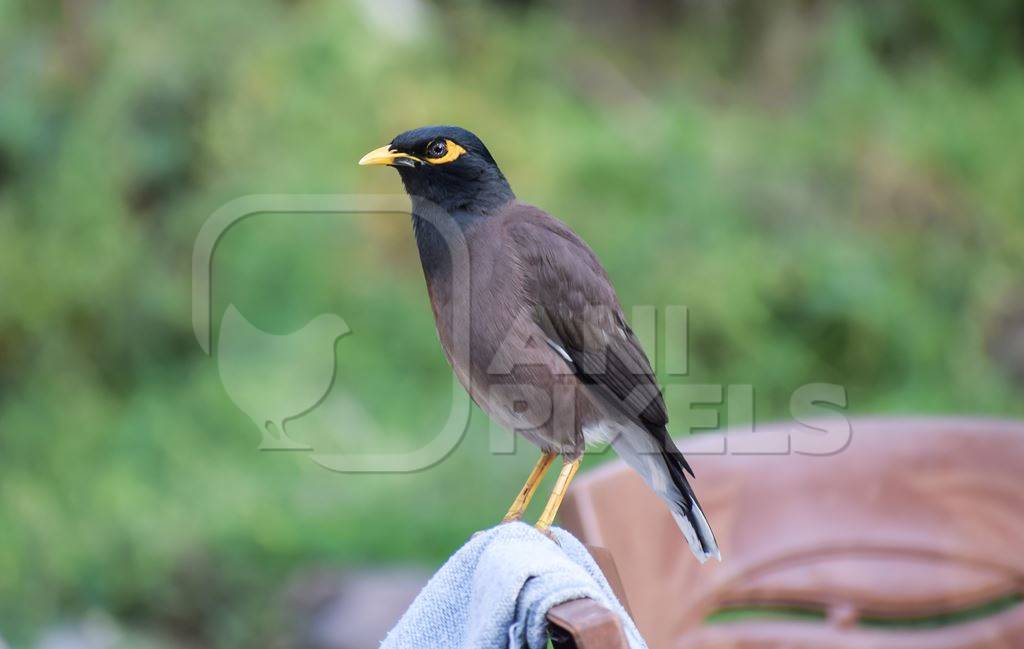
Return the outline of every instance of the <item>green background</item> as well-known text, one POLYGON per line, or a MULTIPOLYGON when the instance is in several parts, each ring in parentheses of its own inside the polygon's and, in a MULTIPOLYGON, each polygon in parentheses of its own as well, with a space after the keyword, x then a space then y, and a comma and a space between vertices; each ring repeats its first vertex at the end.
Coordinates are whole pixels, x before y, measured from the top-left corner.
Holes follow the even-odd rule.
MULTIPOLYGON (((287 625, 277 606, 289 576, 309 565, 437 564, 474 531, 498 521, 535 458, 533 448, 492 455, 488 421, 475 409, 467 436, 443 463, 415 474, 351 475, 320 469, 305 453, 259 452, 260 431, 226 394, 214 357, 203 354, 191 329, 191 254, 199 227, 221 204, 251 193, 399 193, 395 172, 355 166, 359 157, 407 128, 434 123, 465 125, 485 140, 521 199, 542 206, 579 231, 604 262, 625 305, 686 305, 690 310, 690 373, 666 383, 753 385, 757 423, 787 418, 792 391, 812 381, 845 385, 851 415, 890 413, 1024 415, 1024 10, 1015 2, 685 2, 572 4, 409 2, 394 16, 370 2, 0 2, 0 634, 17 645, 31 643, 48 624, 98 610, 174 646, 274 647, 287 625)), ((214 258, 213 329, 230 303, 262 330, 287 335, 323 312, 342 315, 353 332, 337 343, 336 417, 314 412, 295 423, 307 441, 351 451, 409 450, 420 445, 445 421, 452 378, 439 350, 407 217, 267 214, 249 218, 226 234, 214 258)), ((677 434, 712 411, 729 426, 729 402, 692 412, 671 393, 668 405, 677 434)), ((254 367, 271 391, 291 380, 280 367, 254 367)))

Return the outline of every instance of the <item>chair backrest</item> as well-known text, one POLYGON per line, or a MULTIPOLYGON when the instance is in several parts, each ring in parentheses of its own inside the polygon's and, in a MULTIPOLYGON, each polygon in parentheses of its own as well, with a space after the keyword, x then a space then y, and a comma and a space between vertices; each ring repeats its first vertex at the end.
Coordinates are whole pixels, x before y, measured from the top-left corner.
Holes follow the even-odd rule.
MULTIPOLYGON (((694 560, 665 505, 619 460, 578 477, 562 509, 563 524, 586 543, 607 548, 615 559, 635 620, 652 648, 795 647, 945 649, 1024 647, 1024 451, 1024 424, 958 419, 851 420, 849 445, 831 456, 795 453, 739 454, 736 449, 751 450, 750 436, 695 435, 680 445, 696 471, 695 488, 720 543, 723 561, 700 565, 694 560)), ((806 434, 808 429, 790 424, 752 433, 761 449, 786 449, 789 434, 806 434)))

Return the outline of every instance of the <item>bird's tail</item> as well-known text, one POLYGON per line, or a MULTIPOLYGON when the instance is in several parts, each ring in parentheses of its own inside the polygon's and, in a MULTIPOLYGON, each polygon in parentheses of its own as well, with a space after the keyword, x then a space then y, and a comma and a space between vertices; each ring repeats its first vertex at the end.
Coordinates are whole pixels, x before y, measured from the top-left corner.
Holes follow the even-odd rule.
POLYGON ((715 537, 694 493, 686 478, 685 471, 694 474, 664 427, 652 431, 644 430, 624 431, 612 442, 612 446, 627 464, 641 475, 647 484, 665 501, 695 556, 703 564, 710 556, 722 560, 715 537))

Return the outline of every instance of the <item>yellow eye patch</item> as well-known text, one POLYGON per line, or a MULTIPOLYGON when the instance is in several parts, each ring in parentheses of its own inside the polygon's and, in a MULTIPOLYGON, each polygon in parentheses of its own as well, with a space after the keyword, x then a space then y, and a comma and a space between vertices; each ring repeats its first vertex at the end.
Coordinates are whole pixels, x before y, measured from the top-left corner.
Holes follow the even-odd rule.
POLYGON ((430 164, 443 164, 451 162, 459 158, 462 154, 467 153, 465 149, 450 139, 443 140, 444 146, 443 154, 440 150, 436 152, 442 154, 435 157, 431 157, 431 149, 441 143, 434 143, 429 146, 427 150, 427 156, 423 159, 430 164))

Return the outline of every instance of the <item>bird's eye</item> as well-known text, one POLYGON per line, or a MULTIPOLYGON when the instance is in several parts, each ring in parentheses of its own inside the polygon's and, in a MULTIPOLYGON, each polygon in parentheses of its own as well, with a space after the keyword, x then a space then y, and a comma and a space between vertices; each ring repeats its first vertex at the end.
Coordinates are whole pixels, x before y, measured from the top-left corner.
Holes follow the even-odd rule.
POLYGON ((440 158, 446 155, 448 151, 446 140, 440 139, 434 141, 429 144, 426 150, 427 156, 431 158, 440 158))

